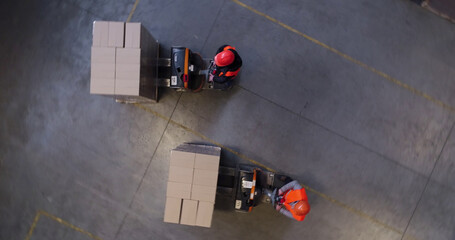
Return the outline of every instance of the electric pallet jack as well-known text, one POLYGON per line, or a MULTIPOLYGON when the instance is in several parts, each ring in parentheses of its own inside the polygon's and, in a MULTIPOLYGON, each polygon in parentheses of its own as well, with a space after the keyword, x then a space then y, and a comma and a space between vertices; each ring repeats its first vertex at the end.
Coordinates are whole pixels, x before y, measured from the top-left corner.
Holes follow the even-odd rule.
POLYGON ((210 74, 215 66, 212 59, 203 58, 199 53, 196 53, 185 47, 171 47, 171 58, 157 58, 157 87, 165 87, 173 89, 177 91, 192 92, 198 92, 204 89, 226 90, 225 89, 224 85, 213 81, 213 77, 210 74))
POLYGON ((278 204, 282 204, 282 197, 277 194, 278 190, 283 186, 293 180, 288 176, 264 170, 256 166, 240 164, 236 168, 232 168, 220 166, 218 180, 217 193, 223 196, 234 198, 234 207, 236 211, 243 212, 251 212, 254 207, 261 203, 271 204, 274 208, 278 204))
POLYGON ((193 52, 188 48, 182 47, 171 47, 171 58, 160 60, 167 63, 159 69, 158 73, 170 76, 171 78, 160 81, 162 83, 161 87, 169 87, 178 91, 188 91, 197 92, 203 89, 211 89, 220 90, 224 89, 224 86, 213 81, 210 74, 215 66, 212 59, 203 59, 200 54, 193 52), (170 75, 167 71, 166 67, 170 67, 170 75))
POLYGON ((177 91, 188 92, 198 92, 205 89, 220 90, 227 90, 226 84, 221 84, 214 81, 211 73, 215 70, 215 65, 213 59, 204 58, 198 53, 191 51, 189 48, 177 46, 171 47, 171 54, 170 58, 164 58, 160 57, 158 41, 152 47, 154 54, 148 64, 143 66, 147 68, 149 80, 144 81, 144 87, 141 81, 141 88, 145 88, 150 93, 144 98, 117 96, 115 101, 122 103, 137 103, 158 102, 160 88, 170 88, 177 91))

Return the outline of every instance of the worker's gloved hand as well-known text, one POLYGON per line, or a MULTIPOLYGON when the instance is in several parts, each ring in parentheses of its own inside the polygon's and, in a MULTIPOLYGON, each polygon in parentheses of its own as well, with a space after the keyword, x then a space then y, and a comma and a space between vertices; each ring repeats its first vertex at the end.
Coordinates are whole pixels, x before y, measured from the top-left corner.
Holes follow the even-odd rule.
POLYGON ((212 82, 213 82, 214 75, 210 73, 209 76, 209 80, 207 81, 212 82))
POLYGON ((280 210, 282 206, 278 204, 276 206, 276 210, 279 211, 280 211, 280 210))

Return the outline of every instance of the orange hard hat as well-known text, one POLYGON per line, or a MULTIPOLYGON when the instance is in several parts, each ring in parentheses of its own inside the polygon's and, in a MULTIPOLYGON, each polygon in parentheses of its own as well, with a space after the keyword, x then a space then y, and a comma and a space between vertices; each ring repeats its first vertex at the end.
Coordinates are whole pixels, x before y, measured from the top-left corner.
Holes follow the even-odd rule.
POLYGON ((214 61, 215 59, 215 64, 220 67, 223 67, 229 65, 234 62, 235 57, 233 52, 229 50, 224 50, 216 55, 214 61))
POLYGON ((295 204, 294 209, 295 213, 300 216, 303 216, 309 213, 310 209, 310 205, 309 205, 308 201, 302 200, 295 204))

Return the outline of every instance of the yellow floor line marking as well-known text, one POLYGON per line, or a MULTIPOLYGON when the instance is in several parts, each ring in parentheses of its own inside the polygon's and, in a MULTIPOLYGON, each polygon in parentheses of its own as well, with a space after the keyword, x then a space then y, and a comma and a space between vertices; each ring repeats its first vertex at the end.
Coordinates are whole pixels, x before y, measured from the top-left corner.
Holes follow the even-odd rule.
POLYGON ((280 21, 241 2, 238 0, 231 0, 235 3, 249 10, 254 13, 263 17, 302 37, 342 57, 347 60, 360 66, 376 74, 397 85, 411 92, 432 102, 453 113, 455 113, 455 108, 415 88, 394 78, 393 77, 362 62, 328 45, 317 40, 280 21))
POLYGON ((130 22, 131 19, 135 11, 140 0, 136 0, 131 11, 130 12, 128 17, 126 21, 126 22, 130 22))
POLYGON ((34 219, 34 220, 25 239, 26 240, 30 240, 31 237, 35 228, 40 217, 40 211, 38 211, 35 216, 34 219))
POLYGON ((45 216, 53 220, 70 228, 76 231, 86 235, 96 240, 102 240, 101 238, 78 227, 66 221, 47 212, 42 210, 38 210, 33 222, 33 223, 29 231, 25 240, 30 240, 31 237, 38 221, 41 215, 45 216))
POLYGON ((49 213, 42 210, 40 210, 39 213, 47 217, 64 225, 74 230, 84 234, 96 240, 103 240, 99 237, 95 236, 95 235, 84 230, 64 220, 49 213))
MULTIPOLYGON (((220 147, 224 150, 226 150, 236 155, 242 159, 246 160, 269 171, 277 172, 275 170, 244 155, 211 139, 204 135, 190 128, 167 117, 139 103, 132 104, 133 105, 150 113, 160 118, 193 134, 207 141, 220 147)), ((376 219, 363 212, 333 198, 310 187, 306 185, 302 184, 304 188, 320 197, 324 198, 328 201, 341 207, 356 215, 368 220, 389 230, 398 234, 403 234, 403 232, 376 219)))

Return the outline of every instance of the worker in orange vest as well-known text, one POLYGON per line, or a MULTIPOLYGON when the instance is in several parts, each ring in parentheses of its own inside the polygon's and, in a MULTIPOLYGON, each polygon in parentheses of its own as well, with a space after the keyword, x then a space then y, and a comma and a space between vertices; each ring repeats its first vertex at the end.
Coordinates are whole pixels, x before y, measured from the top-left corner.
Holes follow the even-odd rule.
POLYGON ((305 191, 299 183, 295 180, 288 183, 279 189, 278 194, 280 196, 282 196, 279 202, 276 207, 276 210, 288 217, 294 219, 298 221, 303 221, 310 210, 310 205, 309 205, 307 196, 305 191))
POLYGON ((211 73, 213 81, 224 86, 225 89, 232 87, 233 80, 238 74, 242 65, 242 60, 235 48, 229 45, 223 45, 218 49, 214 58, 214 65, 211 73))

